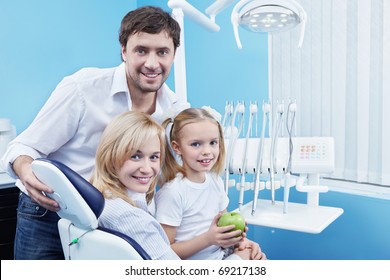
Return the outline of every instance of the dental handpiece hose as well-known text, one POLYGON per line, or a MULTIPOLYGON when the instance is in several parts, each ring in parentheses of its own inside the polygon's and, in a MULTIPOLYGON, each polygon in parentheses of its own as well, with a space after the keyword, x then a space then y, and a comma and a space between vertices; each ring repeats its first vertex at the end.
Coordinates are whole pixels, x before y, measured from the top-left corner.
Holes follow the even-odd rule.
POLYGON ((277 121, 277 126, 275 130, 274 131, 274 136, 272 140, 271 149, 271 157, 270 168, 271 188, 271 201, 274 206, 275 202, 275 166, 276 146, 278 141, 279 133, 283 119, 284 105, 280 103, 277 107, 278 112, 279 116, 278 120, 275 120, 275 124, 277 121))
POLYGON ((238 203, 239 205, 239 209, 241 212, 242 208, 244 199, 245 183, 245 174, 243 169, 242 171, 240 183, 239 201, 238 203))
POLYGON ((234 151, 234 147, 236 143, 236 141, 240 134, 243 126, 244 118, 245 107, 243 103, 240 102, 239 101, 234 110, 233 116, 231 120, 231 129, 230 131, 231 135, 231 139, 229 144, 228 151, 226 159, 226 163, 225 180, 226 187, 225 191, 227 195, 228 194, 229 182, 229 170, 230 166, 232 163, 232 156, 234 151), (242 116, 238 130, 236 131, 235 123, 236 117, 239 112, 242 116))
POLYGON ((239 210, 241 210, 243 205, 244 199, 245 183, 245 177, 247 165, 247 155, 249 138, 251 133, 253 120, 253 116, 257 113, 257 104, 252 104, 251 102, 250 107, 250 113, 248 123, 248 129, 246 135, 244 152, 243 157, 243 162, 241 170, 240 192, 239 195, 239 210))
POLYGON ((289 195, 291 184, 291 165, 292 161, 293 145, 292 138, 295 125, 295 116, 297 108, 297 106, 295 102, 291 102, 288 107, 287 111, 286 120, 286 126, 289 138, 289 158, 285 176, 284 196, 283 201, 283 212, 285 215, 288 211, 288 207, 289 195), (291 114, 291 123, 289 123, 289 117, 291 114))
POLYGON ((260 186, 260 177, 262 165, 263 151, 265 132, 266 124, 266 120, 270 109, 270 105, 267 103, 263 103, 263 108, 262 106, 263 113, 262 130, 260 138, 257 162, 255 181, 254 188, 254 193, 252 205, 252 213, 250 214, 254 215, 257 207, 257 203, 259 190, 260 186))
POLYGON ((228 194, 229 184, 229 174, 230 174, 229 170, 231 162, 230 159, 232 155, 234 143, 235 134, 235 120, 237 113, 237 104, 236 107, 233 111, 233 116, 231 117, 230 124, 230 131, 229 129, 230 136, 230 140, 228 148, 228 150, 226 158, 226 162, 225 179, 225 190, 226 194, 228 194))
POLYGON ((256 174, 254 190, 254 194, 253 198, 252 207, 251 215, 253 216, 255 214, 257 206, 258 195, 260 186, 260 172, 257 172, 256 174))
MULTIPOLYGON (((246 161, 247 161, 245 157, 244 160, 243 158, 244 162, 241 172, 240 189, 238 205, 239 203, 239 209, 241 212, 242 208, 244 199, 245 183, 245 177, 246 161)), ((244 155, 246 155, 246 150, 248 149, 245 149, 244 155)))
POLYGON ((289 198, 290 184, 290 178, 291 176, 289 172, 287 174, 286 172, 285 179, 284 193, 283 206, 283 212, 285 215, 288 211, 288 202, 289 198))

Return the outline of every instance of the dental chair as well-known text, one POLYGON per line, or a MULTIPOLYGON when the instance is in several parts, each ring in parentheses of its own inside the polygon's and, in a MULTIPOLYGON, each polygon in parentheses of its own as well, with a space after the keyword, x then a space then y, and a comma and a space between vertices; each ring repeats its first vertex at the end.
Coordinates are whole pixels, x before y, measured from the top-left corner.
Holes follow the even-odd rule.
POLYGON ((151 259, 150 257, 137 242, 130 237, 118 232, 98 226, 98 219, 103 210, 105 202, 103 195, 96 188, 67 166, 57 161, 41 158, 33 161, 32 166, 33 172, 39 180, 54 190, 54 194, 45 194, 49 197, 57 201, 61 209, 57 212, 60 217, 58 227, 65 259, 80 260, 95 260, 99 259, 104 260, 123 260, 127 259, 140 260, 147 260, 151 259))

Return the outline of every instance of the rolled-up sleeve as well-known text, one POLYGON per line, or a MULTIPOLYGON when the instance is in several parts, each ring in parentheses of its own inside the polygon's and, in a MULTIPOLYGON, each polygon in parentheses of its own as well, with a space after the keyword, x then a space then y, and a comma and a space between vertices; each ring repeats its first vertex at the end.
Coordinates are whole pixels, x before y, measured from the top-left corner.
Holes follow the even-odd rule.
POLYGON ((1 166, 12 178, 17 178, 12 168, 12 163, 21 155, 27 155, 34 159, 40 157, 45 157, 50 153, 54 152, 72 138, 77 130, 77 128, 82 111, 82 98, 77 94, 76 85, 64 79, 54 91, 40 111, 29 127, 20 134, 12 141, 8 145, 7 150, 1 160, 1 166))

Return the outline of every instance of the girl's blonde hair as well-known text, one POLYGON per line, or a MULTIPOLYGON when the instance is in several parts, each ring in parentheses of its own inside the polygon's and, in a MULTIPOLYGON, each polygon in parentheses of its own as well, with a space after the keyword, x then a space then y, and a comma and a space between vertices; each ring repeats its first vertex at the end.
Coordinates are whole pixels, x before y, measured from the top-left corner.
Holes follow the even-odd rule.
MULTIPOLYGON (((92 176, 90 180, 91 184, 101 191, 105 198, 120 198, 135 206, 134 202, 127 196, 127 189, 120 181, 118 174, 125 161, 137 152, 145 143, 157 136, 160 142, 160 166, 164 159, 165 135, 164 129, 148 115, 144 113, 131 111, 123 113, 115 118, 108 124, 103 133, 96 153, 96 164, 92 176)), ((147 203, 150 203, 154 195, 157 177, 151 184, 149 189, 146 194, 147 203)))
POLYGON ((173 149, 171 151, 171 145, 172 141, 179 142, 180 134, 183 127, 189 124, 207 120, 217 125, 219 133, 219 156, 217 162, 210 171, 220 174, 223 170, 225 165, 225 148, 222 128, 220 124, 207 110, 200 108, 189 108, 181 112, 173 119, 168 119, 163 122, 162 126, 166 129, 167 143, 165 150, 165 163, 162 167, 162 177, 160 183, 162 184, 170 181, 176 177, 177 173, 182 173, 184 177, 186 177, 186 173, 184 169, 176 160, 173 149))

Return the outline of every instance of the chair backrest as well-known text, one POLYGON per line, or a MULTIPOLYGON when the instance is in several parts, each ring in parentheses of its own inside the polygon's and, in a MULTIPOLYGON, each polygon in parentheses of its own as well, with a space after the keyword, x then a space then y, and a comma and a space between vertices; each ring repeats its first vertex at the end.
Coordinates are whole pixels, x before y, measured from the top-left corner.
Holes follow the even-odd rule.
POLYGON ((54 194, 45 194, 58 202, 61 209, 57 212, 61 219, 59 220, 58 227, 65 259, 86 259, 91 260, 102 259, 106 260, 111 259, 150 259, 150 257, 137 242, 130 237, 118 232, 98 226, 98 218, 103 210, 105 201, 103 195, 93 186, 78 174, 64 164, 54 160, 40 158, 33 161, 32 166, 33 172, 39 180, 53 189, 54 194))

